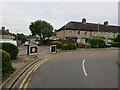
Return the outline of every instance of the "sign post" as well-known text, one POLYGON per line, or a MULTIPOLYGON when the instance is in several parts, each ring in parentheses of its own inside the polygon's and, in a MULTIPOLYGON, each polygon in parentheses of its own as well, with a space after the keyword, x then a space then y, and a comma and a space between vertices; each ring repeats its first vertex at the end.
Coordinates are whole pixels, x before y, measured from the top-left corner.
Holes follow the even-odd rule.
POLYGON ((52 53, 56 53, 57 52, 57 48, 56 45, 51 45, 50 48, 50 52, 52 53))
POLYGON ((34 55, 38 53, 38 47, 36 46, 32 46, 28 45, 27 48, 27 55, 34 55))

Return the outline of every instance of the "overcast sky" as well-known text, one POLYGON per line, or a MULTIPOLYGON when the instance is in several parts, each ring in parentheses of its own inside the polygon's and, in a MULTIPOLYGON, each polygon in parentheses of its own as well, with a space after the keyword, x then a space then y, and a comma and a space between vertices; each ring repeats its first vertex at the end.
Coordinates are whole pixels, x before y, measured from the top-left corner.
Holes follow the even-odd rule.
POLYGON ((0 13, 2 9, 2 14, 0 14, 1 20, 2 18, 2 23, 0 23, 0 26, 4 26, 12 32, 15 33, 17 32, 27 34, 27 35, 30 34, 29 26, 31 22, 38 20, 44 20, 52 24, 54 28, 54 29, 58 29, 70 21, 74 21, 81 22, 82 18, 86 18, 88 23, 96 23, 101 22, 99 23, 104 23, 104 21, 109 21, 109 24, 114 25, 118 25, 118 3, 116 2, 73 2, 75 3, 71 2, 13 2, 7 3, 9 2, 5 2, 3 3, 2 4, 2 8, 0 11, 0 13))

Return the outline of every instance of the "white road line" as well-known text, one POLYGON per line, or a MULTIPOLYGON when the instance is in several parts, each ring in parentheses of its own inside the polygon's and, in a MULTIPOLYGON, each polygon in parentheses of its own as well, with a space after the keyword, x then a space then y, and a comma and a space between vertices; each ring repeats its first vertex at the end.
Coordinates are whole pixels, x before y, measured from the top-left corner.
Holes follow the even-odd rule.
POLYGON ((94 54, 90 54, 92 55, 88 55, 91 56, 96 55, 94 54))
POLYGON ((83 71, 86 77, 87 75, 88 77, 88 75, 85 69, 85 60, 86 62, 85 58, 82 63, 83 71))

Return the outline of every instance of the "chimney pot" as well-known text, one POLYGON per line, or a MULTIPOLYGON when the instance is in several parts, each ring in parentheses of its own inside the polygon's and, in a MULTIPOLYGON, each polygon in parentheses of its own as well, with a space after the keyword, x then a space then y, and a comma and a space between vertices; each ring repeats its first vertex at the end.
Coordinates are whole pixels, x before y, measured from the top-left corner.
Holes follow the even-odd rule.
POLYGON ((5 30, 8 32, 9 32, 9 29, 5 30))
POLYGON ((104 24, 106 26, 108 26, 108 21, 105 21, 104 24))
POLYGON ((86 18, 83 18, 82 21, 83 24, 86 24, 86 18))
POLYGON ((2 30, 5 30, 5 27, 2 27, 2 30))

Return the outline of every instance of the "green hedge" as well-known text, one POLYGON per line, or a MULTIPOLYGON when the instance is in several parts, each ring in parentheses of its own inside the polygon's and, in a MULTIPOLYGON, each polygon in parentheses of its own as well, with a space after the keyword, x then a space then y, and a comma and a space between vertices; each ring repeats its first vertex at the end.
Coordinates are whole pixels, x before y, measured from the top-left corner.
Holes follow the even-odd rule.
POLYGON ((71 50, 76 49, 76 45, 74 44, 64 44, 62 48, 62 50, 71 50))
POLYGON ((61 42, 57 41, 54 41, 50 44, 52 45, 56 45, 57 47, 57 49, 61 49, 63 45, 61 42))
POLYGON ((107 43, 111 44, 112 47, 120 47, 120 42, 109 42, 107 43))
POLYGON ((7 74, 12 74, 15 69, 13 68, 11 62, 10 61, 10 57, 9 53, 5 52, 4 50, 0 50, 0 54, 2 57, 2 77, 9 75, 7 74))
POLYGON ((93 48, 105 48, 106 46, 105 40, 101 38, 92 38, 94 39, 89 39, 88 42, 91 46, 93 48))
MULTIPOLYGON (((2 44, 2 48, 0 47, 3 50, 7 52, 10 54, 11 59, 16 59, 17 55, 18 54, 19 50, 17 46, 11 43, 0 43, 0 44, 2 44)), ((1 45, 0 46, 1 46, 1 45)))

